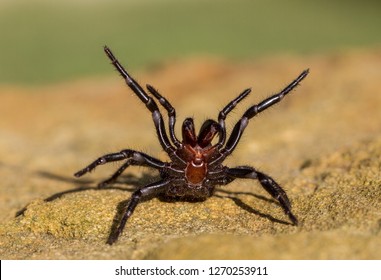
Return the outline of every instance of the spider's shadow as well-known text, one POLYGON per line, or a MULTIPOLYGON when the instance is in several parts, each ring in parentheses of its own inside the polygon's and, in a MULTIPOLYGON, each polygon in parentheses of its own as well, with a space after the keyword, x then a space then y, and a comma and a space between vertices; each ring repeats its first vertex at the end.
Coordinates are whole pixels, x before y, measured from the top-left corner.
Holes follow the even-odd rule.
MULTIPOLYGON (((56 199, 60 198, 66 194, 75 193, 88 190, 97 190, 112 189, 128 191, 132 192, 136 188, 131 188, 121 187, 117 185, 113 185, 103 188, 98 187, 93 185, 95 182, 93 180, 79 179, 68 177, 63 176, 43 171, 39 171, 41 172, 37 172, 37 176, 43 177, 47 179, 64 182, 72 183, 73 185, 77 185, 77 187, 63 191, 55 193, 48 197, 42 200, 45 202, 50 202, 56 199)), ((142 178, 137 176, 129 175, 120 176, 119 182, 126 185, 138 185, 142 182, 149 181, 156 177, 144 174, 142 178)), ((28 207, 26 206, 16 212, 15 217, 17 217, 24 214, 28 207)))
POLYGON ((294 225, 291 223, 286 221, 280 220, 268 214, 263 213, 258 210, 247 204, 235 195, 248 195, 253 196, 258 199, 265 201, 268 203, 279 204, 278 202, 270 198, 265 197, 260 195, 254 194, 250 192, 235 192, 224 190, 218 188, 217 187, 216 192, 227 194, 225 195, 221 195, 215 194, 214 196, 221 198, 228 198, 232 200, 238 206, 244 210, 248 212, 267 219, 273 222, 282 224, 287 225, 294 225))
MULTIPOLYGON (((89 190, 95 190, 114 189, 132 192, 138 188, 130 188, 122 187, 119 185, 132 185, 141 187, 147 184, 158 180, 158 176, 153 176, 147 173, 145 173, 140 177, 129 174, 120 176, 118 180, 118 185, 112 185, 104 188, 100 188, 94 185, 95 182, 91 180, 79 179, 67 177, 43 171, 37 173, 37 175, 48 179, 59 181, 67 182, 80 186, 68 190, 56 193, 44 199, 45 202, 50 202, 62 197, 64 195, 89 190)), ((275 200, 267 198, 263 196, 257 195, 250 192, 235 192, 224 190, 220 188, 216 188, 216 192, 214 196, 225 199, 228 198, 234 201, 237 206, 248 212, 267 219, 273 222, 287 225, 291 225, 291 223, 277 219, 270 215, 263 213, 247 204, 237 197, 237 195, 251 195, 258 199, 263 200, 269 203, 273 203, 278 204, 275 200), (216 194, 216 193, 221 193, 224 195, 216 194)), ((130 199, 120 201, 117 206, 116 213, 114 217, 109 236, 109 241, 115 235, 120 222, 130 199)), ((177 201, 184 201, 194 203, 203 202, 206 199, 178 198, 169 198, 165 196, 157 196, 160 201, 169 203, 177 201)), ((16 213, 16 217, 23 215, 27 209, 27 205, 16 213)), ((147 201, 153 198, 153 196, 150 196, 142 198, 141 202, 147 201)))

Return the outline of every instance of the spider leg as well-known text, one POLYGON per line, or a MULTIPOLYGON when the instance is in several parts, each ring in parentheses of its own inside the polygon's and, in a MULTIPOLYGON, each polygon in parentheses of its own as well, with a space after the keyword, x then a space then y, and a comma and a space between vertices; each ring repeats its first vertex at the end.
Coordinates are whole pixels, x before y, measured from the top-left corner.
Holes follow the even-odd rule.
POLYGON ((127 221, 134 211, 136 207, 142 198, 151 195, 157 194, 165 191, 166 187, 171 183, 167 180, 163 180, 145 186, 137 190, 133 193, 129 202, 121 219, 118 227, 116 231, 109 236, 107 243, 111 245, 116 241, 122 232, 125 226, 127 221))
POLYGON ((222 147, 224 145, 226 138, 226 133, 225 120, 227 115, 235 108, 237 104, 245 98, 251 91, 250 87, 249 89, 244 90, 240 95, 226 105, 220 112, 218 117, 218 121, 221 128, 221 131, 219 135, 219 140, 217 144, 218 147, 222 147))
POLYGON ((243 132, 248 124, 249 120, 255 116, 259 113, 265 110, 275 104, 279 102, 301 82, 308 74, 309 70, 305 70, 293 81, 280 92, 262 101, 258 104, 254 105, 247 109, 240 120, 236 123, 230 136, 225 146, 221 151, 221 156, 209 164, 221 163, 227 156, 231 154, 237 145, 241 137, 243 132))
POLYGON ((174 155, 174 148, 170 142, 166 133, 164 125, 162 116, 155 101, 146 93, 143 89, 128 73, 115 57, 109 48, 105 45, 104 50, 105 52, 117 70, 125 80, 127 84, 131 89, 139 98, 146 106, 152 114, 152 116, 156 129, 159 139, 161 145, 166 152, 170 155, 174 155))
POLYGON ((291 209, 291 204, 287 195, 285 191, 269 176, 263 173, 258 171, 251 167, 243 166, 232 168, 228 168, 226 171, 229 177, 240 178, 257 179, 265 190, 275 199, 279 202, 285 213, 289 218, 294 225, 298 224, 297 218, 292 214, 291 209))
POLYGON ((121 151, 117 153, 106 154, 106 155, 100 157, 96 160, 83 169, 74 174, 74 176, 79 177, 83 176, 86 173, 90 172, 94 169, 99 165, 102 165, 111 162, 129 159, 124 165, 118 169, 118 171, 109 179, 113 178, 115 179, 131 164, 135 165, 139 165, 148 166, 153 168, 160 169, 164 167, 165 163, 146 154, 136 151, 127 149, 121 151))
POLYGON ((128 159, 111 177, 105 180, 98 184, 98 188, 104 188, 111 184, 115 182, 119 176, 123 173, 126 168, 132 165, 146 165, 146 162, 144 161, 140 162, 133 159, 128 159))
POLYGON ((181 143, 177 138, 175 134, 174 128, 176 120, 176 112, 174 108, 167 99, 160 94, 155 88, 148 84, 146 86, 148 90, 159 102, 166 110, 168 112, 169 124, 169 135, 172 141, 175 145, 177 147, 181 147, 181 143))

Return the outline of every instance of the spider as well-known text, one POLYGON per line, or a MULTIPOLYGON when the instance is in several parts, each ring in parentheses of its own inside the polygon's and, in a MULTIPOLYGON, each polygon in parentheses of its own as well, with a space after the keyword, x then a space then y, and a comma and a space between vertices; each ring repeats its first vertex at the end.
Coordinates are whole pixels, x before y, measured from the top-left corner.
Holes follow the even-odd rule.
POLYGON ((178 139, 175 133, 176 112, 168 100, 164 97, 151 85, 146 85, 147 92, 135 81, 114 56, 109 48, 105 46, 104 51, 116 69, 125 80, 128 86, 139 98, 152 114, 152 118, 156 129, 158 139, 162 147, 170 158, 170 162, 164 162, 139 151, 128 149, 115 153, 103 155, 86 167, 73 175, 79 177, 93 170, 98 166, 111 162, 125 160, 118 170, 108 179, 100 183, 98 187, 102 188, 114 182, 128 166, 143 166, 157 169, 160 174, 160 180, 142 187, 134 191, 122 216, 115 232, 111 234, 107 242, 110 246, 116 241, 122 232, 128 220, 143 197, 164 195, 165 197, 180 198, 188 198, 204 200, 212 196, 217 185, 226 185, 238 178, 247 179, 256 179, 271 196, 278 201, 293 225, 297 225, 298 221, 291 211, 291 204, 286 193, 274 179, 250 166, 239 166, 232 168, 223 165, 223 161, 234 151, 250 119, 280 101, 300 83, 309 73, 308 69, 304 71, 291 83, 278 93, 248 108, 240 119, 235 125, 229 137, 227 137, 225 122, 227 115, 251 92, 250 88, 245 90, 233 100, 226 105, 219 113, 217 121, 209 119, 204 122, 196 135, 193 118, 186 118, 182 125, 182 142, 178 139), (159 109, 157 102, 161 104, 168 114, 168 126, 169 134, 167 134, 162 115, 159 109), (212 145, 212 140, 217 136, 216 143, 212 145))

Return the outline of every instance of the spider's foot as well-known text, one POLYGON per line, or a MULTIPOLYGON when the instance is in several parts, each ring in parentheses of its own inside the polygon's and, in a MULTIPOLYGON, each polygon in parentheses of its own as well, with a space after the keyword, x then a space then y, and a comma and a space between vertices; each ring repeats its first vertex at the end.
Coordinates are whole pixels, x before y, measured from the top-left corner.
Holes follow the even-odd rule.
POLYGON ((110 233, 110 234, 106 243, 110 245, 112 245, 118 240, 120 233, 121 232, 118 231, 114 232, 110 233))
POLYGON ((89 172, 88 168, 84 168, 86 169, 83 169, 79 171, 74 174, 75 177, 80 177, 84 175, 85 173, 89 172))
POLYGON ((286 213, 293 224, 295 226, 299 225, 298 224, 298 219, 293 215, 291 211, 287 212, 286 213))

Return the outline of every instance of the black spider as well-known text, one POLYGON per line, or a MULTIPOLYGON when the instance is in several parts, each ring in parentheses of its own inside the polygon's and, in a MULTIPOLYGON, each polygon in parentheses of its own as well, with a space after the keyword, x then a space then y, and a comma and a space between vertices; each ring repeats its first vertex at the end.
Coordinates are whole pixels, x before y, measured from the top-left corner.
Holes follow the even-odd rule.
POLYGON ((301 82, 309 73, 308 69, 304 71, 292 82, 280 92, 247 109, 240 120, 236 124, 226 142, 225 119, 231 110, 250 93, 252 89, 247 89, 220 111, 217 121, 210 119, 203 123, 198 134, 196 134, 193 119, 189 118, 185 119, 182 126, 182 142, 177 138, 174 130, 176 118, 175 108, 155 89, 151 85, 146 86, 149 94, 132 78, 115 57, 106 45, 104 49, 112 63, 125 80, 127 84, 146 106, 151 113, 160 144, 170 158, 171 162, 164 162, 141 152, 128 149, 105 155, 99 158, 85 168, 74 174, 78 178, 98 166, 109 162, 125 160, 124 164, 107 180, 99 184, 99 187, 103 187, 115 181, 128 166, 135 165, 150 167, 159 170, 161 179, 156 182, 147 185, 134 191, 126 208, 116 232, 108 240, 109 245, 114 243, 122 232, 128 219, 132 214, 142 197, 150 195, 163 195, 169 197, 188 197, 198 199, 205 199, 213 195, 216 185, 225 185, 238 178, 257 179, 263 187, 273 198, 277 200, 294 225, 298 225, 297 218, 292 214, 290 202, 284 190, 269 176, 249 166, 241 166, 230 168, 221 163, 234 151, 250 119, 278 102, 301 82), (169 125, 169 138, 166 131, 163 120, 156 101, 160 103, 168 113, 169 125), (212 146, 212 140, 218 134, 218 142, 212 146))

